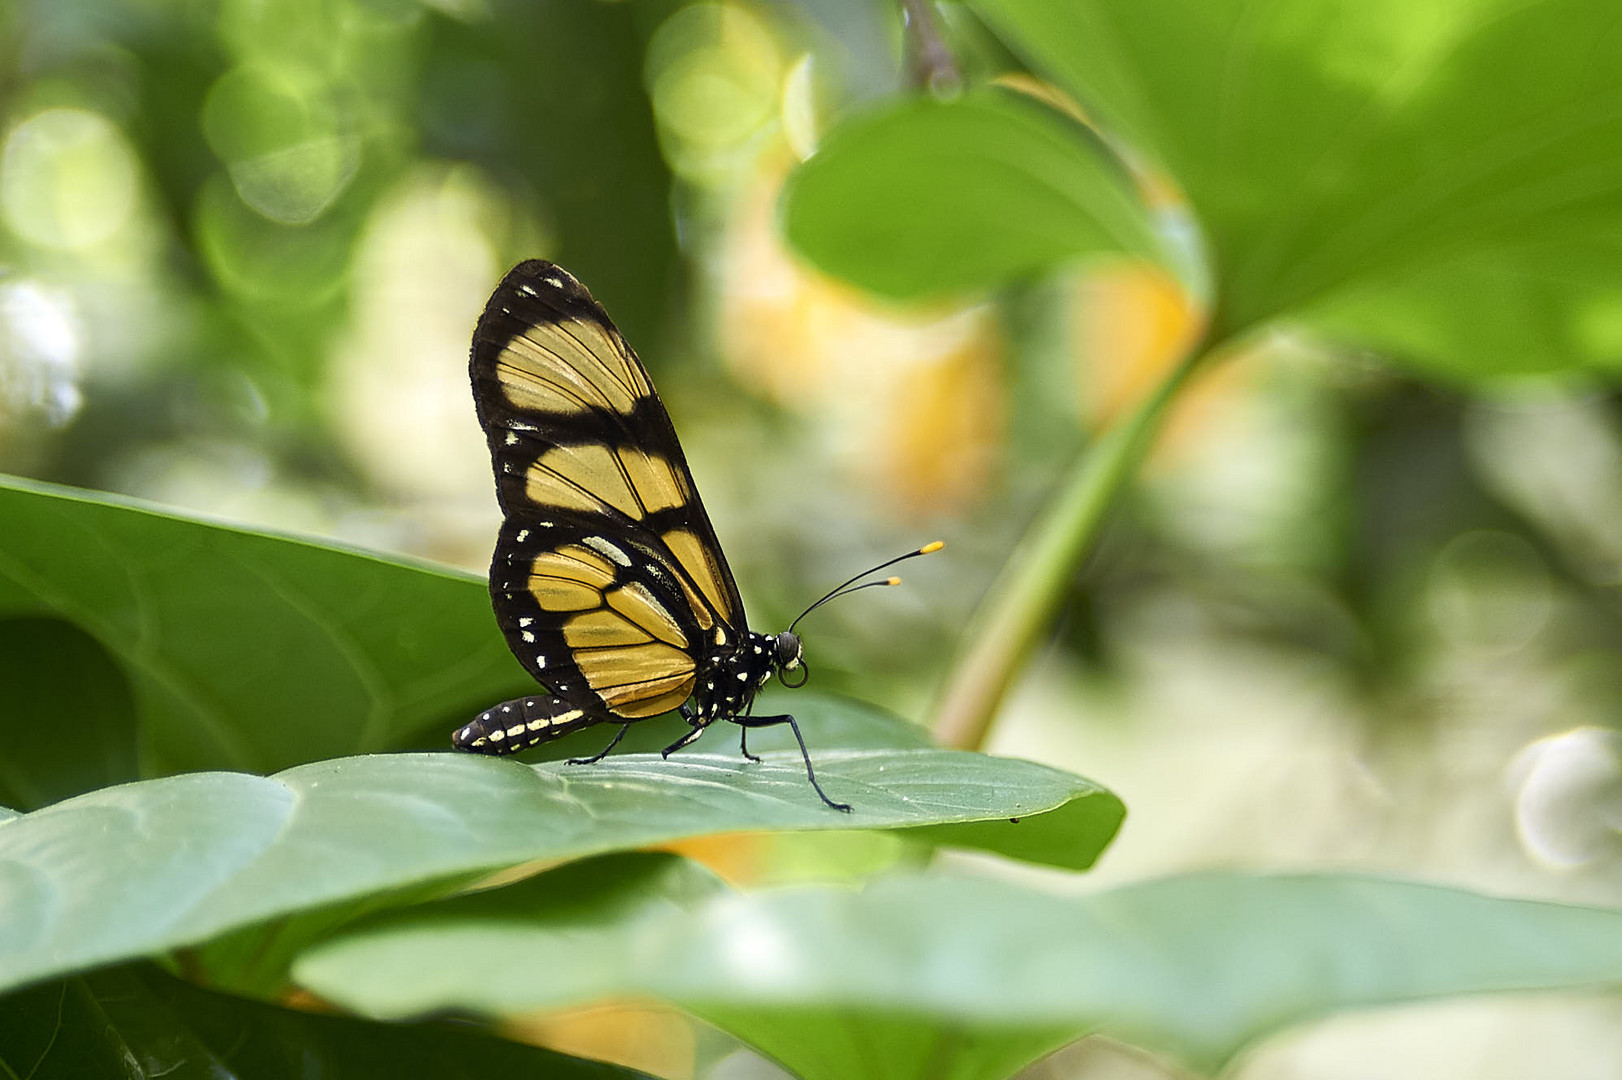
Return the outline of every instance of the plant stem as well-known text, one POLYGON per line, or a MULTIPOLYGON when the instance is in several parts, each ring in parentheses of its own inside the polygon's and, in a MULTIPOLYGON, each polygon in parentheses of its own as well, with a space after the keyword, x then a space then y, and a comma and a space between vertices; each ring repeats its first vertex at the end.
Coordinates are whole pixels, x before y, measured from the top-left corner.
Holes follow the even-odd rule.
POLYGON ((966 750, 982 747, 1003 697, 1057 611, 1069 581, 1095 541, 1106 512, 1144 458, 1169 403, 1194 369, 1213 353, 1203 345, 1193 348, 1131 412, 1121 416, 1083 451, 1060 490, 1016 547, 977 612, 938 706, 932 728, 941 744, 966 750))
POLYGON ((961 88, 962 78, 956 60, 941 34, 937 14, 933 9, 932 0, 900 0, 904 21, 905 46, 909 76, 913 87, 937 94, 954 92, 961 88))

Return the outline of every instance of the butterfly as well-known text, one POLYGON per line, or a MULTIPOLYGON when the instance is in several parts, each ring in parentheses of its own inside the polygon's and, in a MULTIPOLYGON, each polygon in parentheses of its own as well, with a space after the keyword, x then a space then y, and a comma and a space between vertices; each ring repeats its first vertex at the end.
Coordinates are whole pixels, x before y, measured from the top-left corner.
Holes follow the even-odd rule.
POLYGON ((774 675, 789 686, 802 686, 809 674, 795 625, 824 602, 865 588, 899 583, 899 577, 856 583, 895 563, 940 549, 939 541, 866 570, 827 593, 778 635, 750 630, 738 589, 694 483, 668 413, 641 362, 602 308, 574 276, 550 262, 529 259, 511 270, 493 292, 474 332, 469 369, 477 413, 489 444, 503 519, 492 561, 489 586, 497 620, 515 657, 545 690, 490 707, 452 734, 455 749, 490 754, 510 754, 597 724, 618 723, 619 730, 601 753, 569 762, 584 765, 602 760, 636 721, 678 710, 690 729, 661 753, 666 756, 692 743, 716 720, 737 724, 744 757, 759 762, 746 746, 749 729, 787 724, 798 743, 810 783, 825 805, 848 813, 850 805, 832 801, 820 785, 793 715, 752 716, 754 697, 774 675))

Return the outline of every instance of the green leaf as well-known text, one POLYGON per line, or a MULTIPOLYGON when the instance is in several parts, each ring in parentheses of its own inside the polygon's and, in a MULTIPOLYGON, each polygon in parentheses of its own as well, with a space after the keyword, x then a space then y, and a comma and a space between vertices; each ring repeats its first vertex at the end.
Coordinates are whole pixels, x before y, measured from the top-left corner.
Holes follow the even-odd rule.
MULTIPOLYGON (((601 998, 639 992, 647 980, 648 945, 673 928, 678 933, 709 904, 726 901, 733 893, 709 871, 676 856, 639 853, 606 856, 566 866, 515 885, 390 913, 346 934, 338 944, 313 950, 299 964, 300 979, 345 993, 360 964, 377 963, 366 982, 362 1008, 376 1015, 399 1019, 448 1007, 496 1016, 529 1010, 575 1006, 601 998)), ((754 1003, 701 1010, 706 1019, 741 1036, 803 1077, 940 1080, 1006 1076, 1025 1062, 1069 1040, 1068 1028, 989 1037, 984 1028, 902 1017, 866 1017, 835 1009, 774 1008, 754 1003)))
POLYGON ((120 667, 99 642, 69 622, 45 618, 0 619, 0 771, 0 802, 30 810, 84 791, 136 778, 137 726, 131 688, 120 667))
POLYGON ((784 226, 789 240, 822 268, 880 293, 900 299, 988 286, 1093 252, 1153 255, 1158 248, 1126 172, 1093 142, 1082 125, 1012 94, 985 92, 949 104, 921 99, 895 103, 836 127, 823 147, 793 175, 784 195, 784 226))
MULTIPOLYGON (((1451 305, 1460 277, 1415 299, 1399 293, 1402 282, 1425 279, 1439 266, 1496 263, 1495 275, 1530 279, 1566 321, 1593 280, 1572 292, 1557 267, 1597 231, 1615 236, 1622 209, 1622 38, 1614 33, 1615 7, 1604 0, 1569 0, 1519 5, 1493 0, 1466 0, 1442 5, 1326 0, 1259 6, 1238 0, 1150 5, 1130 0, 978 0, 977 4, 1013 45, 1164 167, 1186 192, 1210 241, 1222 331, 1237 332, 1274 317, 1330 304, 1345 290, 1378 288, 1393 310, 1369 320, 1374 336, 1416 304, 1433 306, 1428 336, 1405 341, 1460 374, 1516 370, 1523 356, 1518 343, 1471 333, 1470 314, 1484 305, 1471 297, 1451 305)), ((1597 284, 1614 295, 1622 285, 1622 268, 1612 259, 1597 284)), ((1529 367, 1547 366, 1548 355, 1526 358, 1529 367)))
POLYGON ((1614 373, 1622 366, 1622 233, 1595 237, 1583 241, 1524 247, 1514 251, 1485 250, 1348 288, 1305 314, 1319 338, 1396 357, 1434 377, 1464 383, 1491 377, 1553 374, 1574 369, 1614 373))
MULTIPOLYGON (((706 834, 754 830, 888 829, 966 823, 965 846, 997 850, 1002 836, 1025 857, 1072 869, 1091 865, 1125 813, 1117 797, 1086 780, 1032 763, 938 750, 819 752, 816 762, 825 789, 856 806, 850 815, 828 810, 810 791, 798 753, 773 753, 758 765, 728 755, 616 756, 595 767, 535 764, 446 753, 370 756, 319 762, 266 778, 226 773, 193 774, 106 788, 0 823, 0 988, 101 964, 202 942, 230 930, 289 914, 533 860, 561 860, 706 834), (1021 821, 987 833, 975 823, 1016 817, 1021 821)), ((936 830, 933 842, 956 843, 953 831, 936 830)))
POLYGON ((1138 884, 1074 900, 995 881, 933 877, 882 878, 863 891, 821 888, 742 895, 717 891, 706 901, 645 906, 639 918, 622 912, 610 962, 589 946, 569 952, 579 921, 540 905, 491 921, 498 897, 483 897, 483 915, 449 903, 381 922, 313 949, 295 965, 297 981, 325 997, 371 1016, 390 1017, 449 1007, 493 1014, 542 1002, 555 1005, 604 995, 651 994, 684 1006, 766 1049, 807 1079, 865 1074, 860 1053, 892 1055, 886 1076, 996 1077, 1059 1042, 1095 1030, 1214 1070, 1247 1045, 1281 1028, 1335 1012, 1463 994, 1605 987, 1622 982, 1622 912, 1493 898, 1456 889, 1346 875, 1274 876, 1210 873, 1138 884))
POLYGON ((512 1043, 448 1024, 386 1024, 285 1010, 201 990, 148 967, 130 966, 44 985, 0 999, 0 1066, 7 1076, 46 1080, 127 1080, 131 1077, 207 1077, 211 1080, 306 1076, 407 1076, 435 1080, 471 1080, 491 1076, 579 1080, 630 1080, 647 1074, 512 1043))
POLYGON ((688 1008, 714 1026, 729 1032, 785 1066, 801 1080, 845 1080, 855 1076, 867 1080, 1002 1080, 1015 1075, 1026 1065, 1062 1047, 1082 1034, 1069 1026, 1001 1028, 990 1024, 845 1007, 812 1007, 705 1003, 688 1008))
MULTIPOLYGON (((399 746, 438 724, 447 731, 480 708, 534 686, 509 653, 494 623, 485 584, 471 574, 386 559, 376 555, 209 523, 113 498, 5 478, 0 479, 0 615, 66 619, 90 635, 122 664, 133 688, 147 774, 225 767, 266 772, 304 761, 399 746)), ((65 686, 57 708, 70 708, 74 690, 65 686)))

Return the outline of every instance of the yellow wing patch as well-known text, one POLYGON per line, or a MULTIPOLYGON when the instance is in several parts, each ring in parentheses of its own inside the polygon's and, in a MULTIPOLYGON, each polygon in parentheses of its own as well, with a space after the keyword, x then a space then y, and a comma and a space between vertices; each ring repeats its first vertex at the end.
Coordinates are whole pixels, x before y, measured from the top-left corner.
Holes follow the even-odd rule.
POLYGON ((611 565, 597 553, 577 545, 568 545, 558 550, 540 554, 532 562, 529 581, 529 590, 544 610, 558 612, 589 610, 601 606, 604 592, 615 580, 611 565))
POLYGON ((641 504, 648 513, 687 505, 691 495, 690 489, 678 473, 665 459, 638 449, 619 451, 619 460, 641 504))
MULTIPOLYGON (((663 541, 717 612, 728 613, 728 606, 725 601, 726 593, 722 585, 721 569, 710 550, 703 544, 693 532, 685 529, 675 529, 662 534, 663 541)), ((694 605, 696 609, 702 609, 703 605, 694 605)))
POLYGON ((496 370, 508 401, 517 409, 567 415, 590 407, 626 416, 651 387, 636 365, 631 363, 622 341, 599 324, 574 318, 532 325, 506 343, 496 370))
POLYGON ((638 449, 617 450, 599 443, 571 446, 557 446, 547 451, 527 469, 526 497, 545 507, 596 512, 606 505, 634 520, 641 520, 647 513, 686 505, 688 490, 669 463, 638 449))
POLYGON ((610 587, 615 579, 613 569, 607 561, 597 553, 578 545, 567 545, 557 550, 540 554, 532 562, 531 577, 551 577, 590 586, 599 591, 610 587))
POLYGON ((627 718, 641 718, 655 716, 668 712, 681 706, 691 695, 695 680, 692 675, 678 679, 673 677, 633 688, 624 688, 606 691, 602 695, 613 711, 627 718), (671 687, 653 698, 638 696, 666 687, 671 687))
POLYGON ((596 511, 607 505, 634 519, 642 517, 638 504, 616 454, 609 447, 599 444, 589 444, 581 446, 559 446, 547 451, 530 468, 527 475, 527 493, 531 499, 545 506, 596 511))
POLYGON ((680 705, 691 693, 696 675, 694 661, 685 652, 660 642, 650 642, 640 645, 577 649, 572 657, 587 682, 612 710, 624 716, 653 716, 680 705))
POLYGON ((598 606, 601 601, 601 593, 597 588, 572 581, 540 575, 532 575, 530 579, 530 591, 543 610, 557 612, 589 610, 598 606))
POLYGON ((606 600, 614 610, 653 636, 675 647, 685 649, 689 644, 688 639, 670 613, 642 583, 634 581, 606 595, 606 600))
POLYGON ((613 610, 594 610, 571 618, 563 626, 564 639, 571 648, 597 648, 636 645, 652 641, 653 637, 649 632, 613 610))

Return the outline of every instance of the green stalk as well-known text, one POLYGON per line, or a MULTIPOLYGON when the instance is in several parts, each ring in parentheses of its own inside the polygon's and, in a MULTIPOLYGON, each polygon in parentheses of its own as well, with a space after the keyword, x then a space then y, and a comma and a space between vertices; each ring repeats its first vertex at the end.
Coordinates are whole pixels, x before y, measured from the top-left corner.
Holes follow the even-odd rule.
POLYGON ((938 706, 932 728, 944 746, 976 750, 982 746, 1005 693, 1056 614, 1068 584, 1095 540, 1106 512, 1146 455, 1169 403, 1192 372, 1211 352, 1204 347, 1192 348, 1153 391, 1094 440, 1071 469, 1060 491, 1023 537, 980 606, 938 706))

